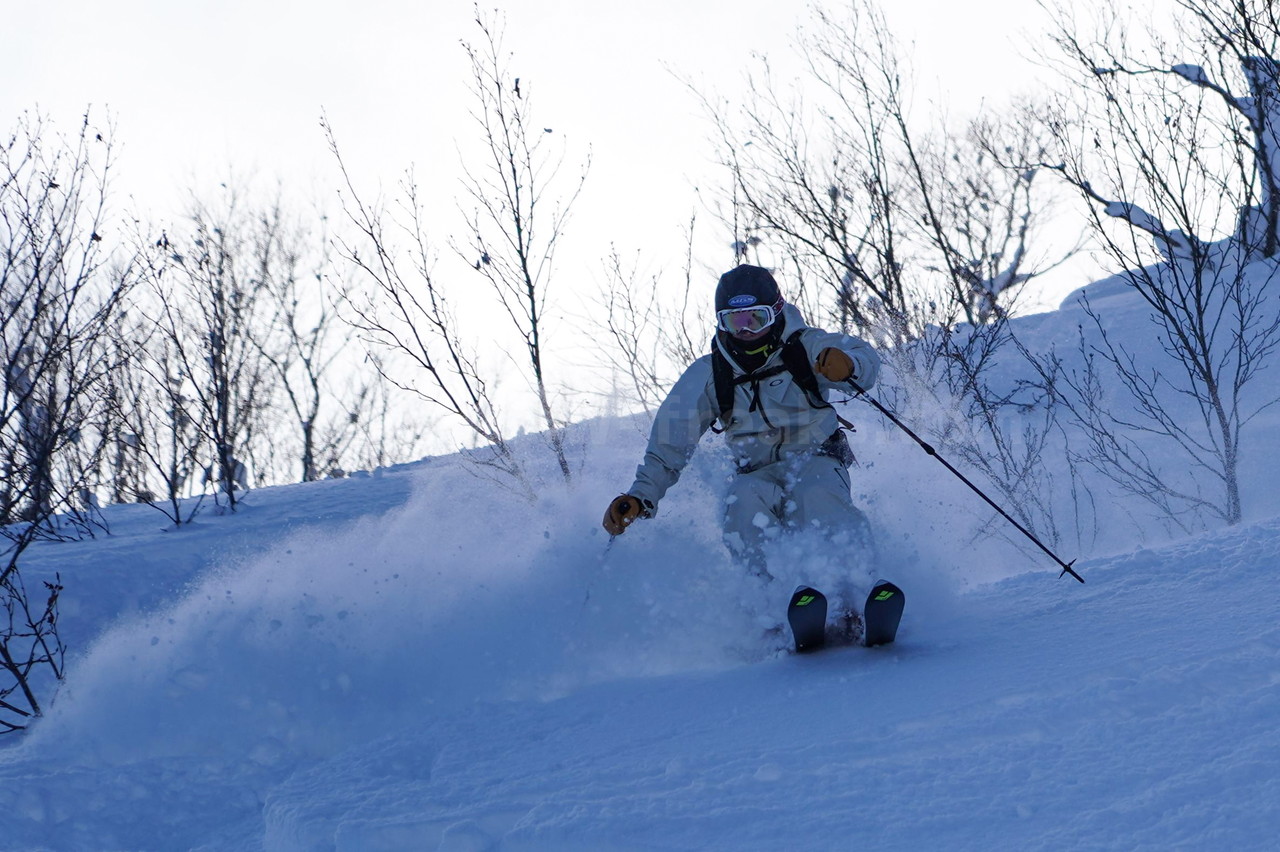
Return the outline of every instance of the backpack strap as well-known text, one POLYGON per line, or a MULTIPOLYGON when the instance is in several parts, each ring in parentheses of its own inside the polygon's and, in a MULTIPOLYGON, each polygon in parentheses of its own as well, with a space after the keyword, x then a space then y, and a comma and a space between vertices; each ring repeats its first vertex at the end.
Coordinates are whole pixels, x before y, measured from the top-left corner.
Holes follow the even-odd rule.
MULTIPOLYGON (((799 329, 787 338, 782 349, 782 359, 784 364, 796 383, 805 393, 814 408, 835 408, 825 399, 806 349, 800 339, 804 329, 799 329)), ((837 419, 843 428, 856 432, 854 425, 835 412, 837 419)))
POLYGON ((812 365, 809 360, 807 351, 800 339, 804 329, 799 329, 787 338, 783 346, 781 355, 783 364, 791 374, 796 384, 805 392, 811 405, 816 408, 832 407, 824 398, 812 365))
POLYGON ((713 341, 712 348, 712 369, 719 421, 724 425, 718 428, 713 424, 711 428, 717 435, 727 428, 732 417, 734 402, 735 385, 732 367, 713 341))

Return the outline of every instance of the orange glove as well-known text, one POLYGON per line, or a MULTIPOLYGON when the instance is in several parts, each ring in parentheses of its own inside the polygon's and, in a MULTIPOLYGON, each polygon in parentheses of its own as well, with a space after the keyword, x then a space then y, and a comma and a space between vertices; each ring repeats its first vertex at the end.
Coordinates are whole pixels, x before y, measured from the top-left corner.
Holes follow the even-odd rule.
POLYGON ((615 536, 622 534, 630 524, 641 517, 651 517, 651 512, 645 501, 628 494, 621 494, 612 501, 605 514, 603 521, 603 526, 610 535, 615 536))
POLYGON ((827 347, 820 352, 815 363, 815 371, 831 381, 836 382, 845 382, 853 376, 853 360, 847 353, 837 348, 827 347))

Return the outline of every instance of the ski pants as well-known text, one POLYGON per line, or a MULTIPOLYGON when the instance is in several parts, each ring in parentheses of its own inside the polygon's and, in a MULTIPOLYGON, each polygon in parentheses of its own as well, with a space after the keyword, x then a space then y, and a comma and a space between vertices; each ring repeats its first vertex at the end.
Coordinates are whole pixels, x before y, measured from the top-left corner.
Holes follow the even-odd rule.
POLYGON ((737 561, 753 574, 771 580, 762 545, 785 531, 820 530, 822 534, 847 546, 871 547, 870 526, 864 514, 852 502, 848 469, 839 461, 829 456, 813 454, 799 456, 736 475, 727 497, 723 522, 723 541, 737 561))

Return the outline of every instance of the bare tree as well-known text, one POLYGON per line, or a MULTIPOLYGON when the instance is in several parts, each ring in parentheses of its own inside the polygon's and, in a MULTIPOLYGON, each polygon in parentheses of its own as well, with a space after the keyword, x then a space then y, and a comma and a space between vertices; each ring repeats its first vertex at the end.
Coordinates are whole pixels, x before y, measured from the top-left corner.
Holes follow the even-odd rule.
POLYGON ((0 625, 0 734, 24 730, 30 721, 43 713, 41 694, 52 690, 64 677, 65 648, 58 633, 58 601, 62 589, 60 575, 43 582, 45 592, 42 604, 28 593, 20 573, 13 571, 1 583, 0 607, 4 612, 0 625))
POLYGON ((1174 46, 1151 32, 1145 49, 1117 11, 1103 12, 1099 38, 1082 36, 1068 15, 1055 38, 1093 96, 1083 104, 1063 105, 1048 123, 1058 145, 1058 157, 1048 164, 1089 202, 1096 234, 1124 272, 1119 276, 1147 305, 1163 358, 1156 364, 1143 359, 1145 351, 1109 335, 1103 315, 1086 306, 1096 332, 1085 353, 1111 368, 1127 391, 1131 407, 1114 411, 1098 403, 1087 373, 1070 388, 1070 403, 1095 446, 1090 459, 1120 485, 1147 498, 1173 518, 1189 510, 1209 513, 1232 525, 1242 518, 1239 478, 1241 432, 1260 411, 1278 401, 1275 391, 1255 382, 1280 347, 1280 310, 1269 292, 1276 270, 1275 204, 1276 128, 1280 121, 1280 79, 1276 76, 1277 15, 1269 2, 1177 0, 1183 12, 1174 46), (1190 463, 1163 470, 1151 460, 1151 441, 1168 444, 1190 463), (1231 75, 1251 90, 1250 98, 1232 96, 1230 78, 1215 79, 1204 67, 1212 62, 1216 74, 1231 75), (1202 492, 1201 474, 1216 483, 1216 496, 1202 492))
POLYGON ((0 622, 0 731, 17 730, 43 711, 39 694, 62 677, 63 648, 56 629, 60 580, 44 581, 44 602, 30 596, 18 566, 23 553, 37 538, 63 538, 58 516, 94 494, 98 464, 95 429, 102 415, 101 390, 112 368, 108 348, 102 344, 105 330, 133 282, 132 266, 125 259, 114 270, 106 265, 116 243, 107 229, 108 184, 113 161, 109 127, 97 131, 87 113, 74 136, 59 137, 42 117, 25 116, 0 147, 0 384, 0 606, 6 615, 0 622))
MULTIPOLYGON (((951 289, 949 301, 959 308, 961 318, 970 325, 983 325, 1011 315, 1025 285, 1073 258, 1084 244, 1081 238, 1050 250, 1046 239, 1057 211, 1058 193, 1043 180, 1044 169, 1032 164, 1041 161, 1051 138, 1041 122, 1028 119, 1040 106, 1028 102, 1000 116, 984 115, 970 122, 963 135, 946 137, 940 144, 927 146, 921 159, 932 184, 917 197, 931 199, 920 214, 937 222, 932 238, 939 256, 947 262, 946 279, 951 289)), ((1052 227, 1062 229, 1060 221, 1052 227)))
POLYGON ((57 480, 58 457, 81 438, 93 415, 93 392, 108 370, 99 342, 106 322, 119 305, 131 281, 128 267, 118 272, 114 280, 103 271, 107 177, 113 161, 110 141, 92 128, 87 114, 75 139, 50 141, 51 130, 42 118, 26 117, 0 150, 0 236, 5 246, 0 268, 0 355, 3 359, 4 396, 0 406, 0 450, 5 482, 0 487, 0 522, 49 520, 56 505, 68 501, 74 485, 57 480))
POLYGON ((193 402, 193 421, 203 437, 210 458, 204 477, 233 512, 248 486, 247 465, 255 440, 267 427, 274 376, 262 353, 261 342, 268 333, 267 282, 277 267, 269 218, 258 219, 242 202, 242 190, 231 184, 222 184, 222 197, 213 205, 194 197, 188 221, 179 233, 165 234, 155 243, 149 277, 155 322, 165 336, 177 373, 163 377, 164 382, 180 382, 181 392, 193 402))
POLYGON ((687 231, 681 278, 673 287, 657 273, 642 279, 635 262, 627 264, 615 248, 604 263, 604 274, 602 331, 613 344, 606 352, 607 366, 613 375, 626 376, 628 394, 648 413, 656 409, 681 371, 704 352, 710 332, 709 309, 694 298, 692 259, 695 218, 691 218, 687 231))
POLYGON ((1253 203, 1241 209, 1237 235, 1251 254, 1271 257, 1280 252, 1280 49, 1280 13, 1270 0, 1175 0, 1187 17, 1180 30, 1188 47, 1204 56, 1203 65, 1176 62, 1166 68, 1150 66, 1127 67, 1119 63, 1109 68, 1097 66, 1096 73, 1166 73, 1213 94, 1227 112, 1234 144, 1248 153, 1241 159, 1252 172, 1253 203))
POLYGON ((546 371, 546 304, 554 269, 552 264, 570 211, 585 181, 587 164, 562 197, 550 196, 564 162, 564 148, 552 144, 553 129, 533 122, 531 85, 511 75, 501 20, 485 19, 477 10, 476 22, 483 35, 478 43, 463 42, 470 64, 474 116, 485 151, 481 163, 464 163, 464 188, 470 204, 462 209, 468 226, 468 240, 454 247, 490 283, 508 317, 524 343, 531 378, 549 440, 566 482, 571 478, 563 427, 552 411, 546 371))
POLYGON ((130 423, 130 415, 143 407, 140 398, 138 372, 136 362, 139 354, 138 343, 146 334, 138 327, 136 315, 131 315, 127 305, 112 319, 104 344, 111 350, 114 367, 108 376, 102 391, 105 413, 101 434, 105 446, 102 460, 107 501, 113 504, 132 502, 146 489, 147 474, 141 453, 138 438, 130 423))
POLYGON ((133 311, 113 330, 122 368, 113 375, 113 405, 119 412, 119 428, 114 437, 115 445, 111 460, 115 502, 144 502, 158 509, 177 527, 194 519, 201 507, 204 497, 184 506, 184 500, 195 490, 201 466, 201 452, 205 447, 197 403, 185 378, 179 344, 173 337, 139 310, 133 311))
POLYGON ((312 481, 341 468, 343 451, 356 439, 364 401, 370 396, 372 377, 357 370, 347 370, 350 381, 340 382, 337 377, 344 365, 352 366, 353 353, 348 350, 350 327, 338 319, 337 305, 347 297, 332 271, 332 246, 327 217, 318 213, 310 221, 286 209, 278 194, 276 200, 256 213, 258 265, 264 282, 266 333, 253 340, 271 370, 291 416, 292 440, 285 442, 283 433, 274 436, 273 446, 296 446, 294 479, 312 481))
POLYGON ((1278 246, 1272 225, 1280 199, 1274 190, 1280 158, 1276 142, 1280 115, 1276 14, 1270 3, 1253 0, 1174 0, 1184 14, 1174 20, 1174 44, 1168 43, 1162 30, 1135 28, 1119 8, 1104 6, 1099 12, 1099 35, 1091 38, 1066 10, 1058 10, 1062 27, 1054 37, 1087 98, 1061 104, 1049 121, 1060 159, 1048 164, 1108 216, 1138 231, 1143 262, 1189 253, 1191 245, 1235 235, 1249 250, 1249 256, 1274 256, 1278 246))
MULTIPOLYGON (((604 329, 615 345, 605 351, 611 374, 626 376, 627 393, 649 414, 659 405, 670 382, 662 369, 664 363, 657 336, 659 302, 655 297, 661 277, 655 274, 642 283, 634 263, 627 267, 615 247, 605 262, 604 273, 606 277, 604 329)), ((613 396, 620 396, 624 392, 615 386, 613 396)))
POLYGON ((799 92, 780 93, 765 59, 759 72, 748 80, 749 96, 736 121, 728 104, 705 103, 712 114, 722 161, 729 168, 733 184, 729 218, 735 223, 734 241, 740 255, 765 243, 773 247, 774 261, 763 265, 787 268, 796 284, 790 298, 799 305, 828 304, 827 312, 842 328, 873 332, 885 317, 891 339, 908 337, 907 295, 896 206, 886 204, 895 191, 881 144, 889 117, 867 89, 847 95, 840 104, 851 117, 846 134, 833 122, 814 131, 805 118, 811 114, 799 92), (810 137, 816 132, 828 137, 816 146, 810 137), (824 155, 810 157, 810 148, 821 146, 824 155))
MULTIPOLYGON (((1007 316, 999 316, 984 324, 930 329, 921 341, 886 353, 899 386, 906 385, 907 397, 923 423, 946 453, 987 478, 1009 513, 1038 538, 1055 547, 1071 527, 1079 543, 1096 529, 1094 498, 1074 459, 1067 453, 1062 410, 1055 392, 1055 372, 1011 377, 1008 365, 1031 356, 1014 334, 1014 327, 1007 316), (903 358, 915 359, 912 365, 902 366, 903 358)), ((1008 528, 998 525, 993 533, 1005 536, 1008 528)), ((1012 537, 1009 541, 1022 547, 1026 542, 1012 537)))
MULTIPOLYGON (((906 71, 882 13, 868 0, 855 0, 844 17, 816 8, 811 28, 801 33, 799 49, 806 66, 806 78, 785 89, 774 79, 766 61, 747 83, 748 94, 740 108, 704 101, 713 118, 720 155, 733 179, 731 206, 736 244, 759 254, 763 247, 797 284, 794 300, 810 313, 895 345, 916 338, 929 326, 988 322, 1008 305, 1017 288, 1045 269, 1039 216, 1048 202, 1031 165, 1009 170, 985 151, 982 140, 998 123, 992 119, 976 123, 961 134, 948 133, 939 121, 922 129, 912 123, 906 71), (815 311, 814 293, 821 293, 822 312, 815 311)), ((1034 146, 1036 127, 1027 123, 1020 138, 999 141, 1001 145, 1034 146)))
POLYGON ((510 443, 477 356, 465 345, 447 298, 433 271, 435 258, 426 236, 423 209, 411 171, 400 184, 405 196, 400 208, 405 221, 390 220, 382 207, 366 203, 356 189, 327 120, 321 122, 344 182, 343 210, 358 236, 336 238, 339 255, 349 263, 359 281, 344 289, 344 318, 358 333, 368 349, 368 360, 385 381, 441 410, 490 448, 482 462, 520 485, 529 500, 534 497, 522 463, 510 443), (403 257, 396 239, 405 239, 411 247, 403 257))
POLYGON ((342 476, 349 470, 371 470, 420 459, 425 453, 424 443, 434 427, 433 423, 398 405, 393 386, 375 372, 375 381, 362 384, 360 396, 352 403, 351 412, 353 434, 345 444, 335 447, 334 464, 328 466, 330 476, 342 476), (348 468, 337 469, 336 458, 348 459, 348 468))
MULTIPOLYGON (((482 444, 470 457, 509 482, 514 480, 530 500, 535 494, 524 463, 515 451, 495 400, 498 383, 510 371, 485 360, 467 340, 442 278, 435 272, 436 256, 426 231, 425 205, 411 170, 402 181, 397 209, 389 215, 384 204, 367 202, 356 188, 327 120, 321 122, 343 178, 343 209, 358 236, 338 239, 339 255, 350 264, 362 286, 352 286, 344 302, 346 317, 369 346, 369 358, 386 380, 443 411, 482 444)), ((558 207, 548 193, 562 161, 551 148, 552 129, 532 125, 528 110, 528 85, 509 75, 500 33, 476 13, 483 38, 478 48, 464 43, 472 70, 473 115, 480 129, 484 163, 464 165, 462 210, 468 238, 451 242, 455 253, 488 282, 524 347, 528 371, 519 370, 534 392, 561 475, 568 481, 571 473, 562 424, 554 414, 547 368, 546 303, 555 255, 567 213, 583 182, 580 178, 558 207)))

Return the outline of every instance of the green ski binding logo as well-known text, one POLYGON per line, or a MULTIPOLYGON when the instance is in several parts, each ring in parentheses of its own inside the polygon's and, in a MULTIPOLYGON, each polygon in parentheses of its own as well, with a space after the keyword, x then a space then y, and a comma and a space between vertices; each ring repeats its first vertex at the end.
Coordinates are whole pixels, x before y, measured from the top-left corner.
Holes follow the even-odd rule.
POLYGON ((807 606, 815 600, 815 596, 811 595, 805 595, 796 601, 796 606, 807 606))
POLYGON ((879 601, 883 601, 887 600, 893 596, 895 592, 888 590, 883 590, 877 594, 874 600, 879 601))

